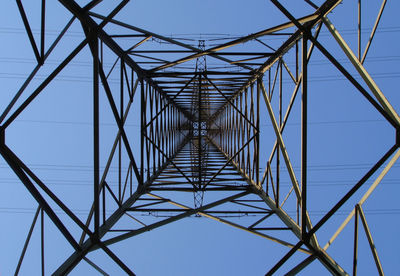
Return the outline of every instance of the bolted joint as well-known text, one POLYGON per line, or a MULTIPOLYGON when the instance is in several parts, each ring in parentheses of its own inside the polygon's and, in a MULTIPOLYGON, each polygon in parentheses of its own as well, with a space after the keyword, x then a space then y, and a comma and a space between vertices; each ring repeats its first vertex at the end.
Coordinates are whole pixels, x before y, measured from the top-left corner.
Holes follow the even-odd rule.
POLYGON ((302 232, 301 235, 301 240, 305 243, 303 244, 309 245, 311 240, 311 235, 307 232, 302 232))
POLYGON ((312 37, 311 28, 305 28, 303 31, 302 29, 303 39, 307 40, 311 39, 309 38, 312 37))
POLYGON ((98 244, 100 241, 100 237, 99 239, 98 233, 94 232, 96 233, 94 233, 89 237, 92 243, 94 244, 98 244))

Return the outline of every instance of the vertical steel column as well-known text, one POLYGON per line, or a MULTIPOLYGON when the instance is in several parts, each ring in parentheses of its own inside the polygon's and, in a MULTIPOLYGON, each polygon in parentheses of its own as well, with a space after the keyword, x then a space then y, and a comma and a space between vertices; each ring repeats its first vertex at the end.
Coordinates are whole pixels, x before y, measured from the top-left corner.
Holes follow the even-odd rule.
POLYGON ((295 55, 296 63, 295 61, 296 66, 295 64, 296 70, 296 82, 300 81, 299 80, 299 65, 298 67, 299 63, 299 48, 298 41, 296 41, 295 48, 295 55))
POLYGON ((271 98, 271 69, 269 69, 268 72, 268 97, 271 98))
POLYGON ((94 187, 93 191, 94 201, 94 233, 97 238, 98 236, 98 231, 100 222, 99 197, 99 179, 100 181, 99 172, 99 67, 100 65, 98 57, 99 54, 98 49, 98 39, 96 35, 90 43, 92 45, 93 57, 93 165, 94 169, 93 182, 94 187))
POLYGON ((45 59, 45 12, 46 8, 45 1, 47 0, 42 0, 41 7, 41 34, 40 53, 40 63, 43 64, 45 59))
MULTIPOLYGON (((122 151, 121 136, 120 139, 118 150, 118 197, 119 203, 122 203, 122 151)), ((123 91, 124 93, 123 85, 124 87, 123 78, 123 61, 124 60, 120 59, 120 119, 123 123, 123 91)))
MULTIPOLYGON (((103 177, 102 177, 99 184, 101 190, 99 191, 102 195, 102 212, 100 210, 98 211, 102 213, 102 221, 104 223, 106 220, 106 188, 104 183, 105 181, 103 177)), ((103 41, 100 41, 100 64, 104 64, 104 56, 103 45, 103 41)), ((119 141, 121 141, 120 135, 119 137, 119 141)), ((79 242, 81 243, 84 241, 82 240, 79 242)), ((87 225, 89 224, 88 222, 87 225)), ((118 142, 118 139, 117 140, 118 142)))
MULTIPOLYGON (((156 118, 155 133, 155 137, 153 141, 154 151, 155 157, 153 169, 153 174, 155 174, 157 170, 157 169, 160 165, 161 152, 160 151, 160 126, 162 123, 161 116, 157 116, 156 118)), ((160 96, 155 89, 151 88, 153 90, 155 107, 155 114, 158 114, 159 110, 160 98, 160 96)), ((162 115, 162 114, 163 113, 159 114, 162 115)))
POLYGON ((308 33, 304 33, 302 40, 302 90, 301 113, 301 213, 302 211, 301 218, 302 239, 305 240, 306 236, 307 228, 307 172, 307 95, 307 83, 308 79, 307 64, 307 40, 308 33))
POLYGON ((41 254, 41 266, 42 276, 46 275, 45 274, 45 259, 44 242, 44 213, 43 209, 40 209, 41 219, 41 254))
MULTIPOLYGON (((151 143, 152 155, 152 174, 155 174, 156 166, 156 143, 158 124, 158 117, 156 117, 155 122, 155 124, 151 124, 151 129, 152 133, 151 140, 154 143, 151 143)), ((156 102, 157 97, 155 94, 154 90, 147 84, 146 83, 146 88, 149 92, 150 98, 150 104, 152 108, 151 107, 150 113, 150 117, 153 117, 154 112, 152 111, 155 109, 157 114, 157 100, 156 102)), ((147 169, 150 170, 150 167, 147 169)))
POLYGON ((260 167, 259 163, 260 159, 259 157, 260 155, 260 91, 257 83, 257 92, 256 90, 257 96, 256 101, 257 109, 256 128, 257 126, 256 133, 256 142, 257 140, 256 147, 257 151, 256 160, 256 183, 261 186, 260 179, 259 181, 260 167))
POLYGON ((199 189, 201 185, 202 175, 202 140, 201 142, 202 136, 201 117, 202 111, 202 107, 201 103, 202 99, 201 94, 202 96, 202 74, 199 74, 199 78, 198 97, 198 161, 198 168, 199 172, 198 173, 198 187, 199 189))
POLYGON ((141 180, 139 184, 141 186, 143 185, 145 177, 144 172, 144 137, 146 129, 145 130, 146 120, 146 110, 145 95, 143 78, 140 79, 141 91, 140 97, 141 99, 141 125, 141 129, 140 133, 141 133, 140 141, 140 145, 141 149, 140 148, 141 153, 140 154, 141 158, 140 163, 141 169, 140 167, 141 180))
POLYGON ((353 262, 353 276, 356 276, 357 274, 357 268, 358 250, 358 223, 359 211, 357 207, 355 207, 355 218, 354 216, 355 221, 354 230, 354 243, 353 262))
MULTIPOLYGON (((283 90, 282 83, 282 78, 283 74, 282 67, 282 60, 280 57, 277 70, 279 70, 279 131, 280 131, 282 135, 282 88, 283 90)), ((277 166, 276 171, 277 169, 276 180, 276 206, 279 207, 280 205, 279 201, 280 197, 279 198, 280 192, 280 148, 278 144, 277 151, 276 159, 277 161, 277 166)))
MULTIPOLYGON (((147 115, 147 102, 149 101, 149 108, 150 118, 152 115, 152 107, 153 109, 152 102, 152 98, 150 94, 150 91, 148 91, 148 87, 144 85, 143 80, 141 83, 142 94, 143 92, 145 96, 145 109, 144 111, 147 115)), ((143 137, 144 140, 146 145, 146 172, 147 178, 150 178, 150 163, 151 149, 149 141, 143 137)), ((150 128, 148 137, 152 137, 153 133, 152 135, 153 124, 150 124, 150 128)), ((147 132, 147 127, 146 127, 143 134, 147 136, 148 130, 147 132)), ((147 122, 146 120, 146 124, 147 126, 147 122)), ((145 117, 147 116, 146 114, 145 117)))

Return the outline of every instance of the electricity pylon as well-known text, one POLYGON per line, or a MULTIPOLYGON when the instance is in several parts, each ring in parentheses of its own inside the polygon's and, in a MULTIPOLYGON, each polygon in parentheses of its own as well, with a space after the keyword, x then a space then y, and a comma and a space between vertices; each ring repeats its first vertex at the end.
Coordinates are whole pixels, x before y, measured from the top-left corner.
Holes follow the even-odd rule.
POLYGON ((237 38, 223 37, 221 44, 206 47, 207 39, 199 40, 197 45, 188 44, 183 40, 163 36, 114 19, 129 1, 106 4, 108 13, 100 14, 95 11, 101 1, 89 1, 84 7, 71 0, 59 0, 62 12, 72 17, 51 41, 49 32, 53 28, 46 23, 46 15, 53 11, 41 1, 40 28, 33 27, 25 2, 17 0, 17 6, 36 65, 18 89, 6 101, 0 116, 0 155, 37 203, 37 208, 16 268, 16 275, 20 271, 36 225, 41 224, 41 267, 43 274, 52 259, 44 252, 44 217, 68 244, 71 252, 65 251, 63 261, 55 265, 54 275, 64 275, 71 272, 81 262, 86 262, 101 274, 106 274, 104 266, 88 257, 89 252, 102 251, 127 274, 134 275, 134 264, 122 261, 110 246, 159 227, 189 217, 206 217, 243 230, 287 247, 287 253, 276 263, 271 263, 267 276, 276 273, 284 264, 291 264, 288 274, 296 274, 316 260, 334 275, 348 275, 350 267, 344 267, 327 249, 353 217, 355 226, 351 249, 354 254, 350 271, 357 272, 359 217, 367 237, 378 273, 382 276, 383 270, 362 205, 400 156, 399 143, 400 118, 364 65, 377 30, 387 1, 382 1, 365 47, 362 38, 361 0, 358 7, 357 51, 352 49, 328 17, 337 10, 341 0, 304 1, 304 5, 310 12, 299 18, 277 0, 271 0, 271 5, 287 19, 255 33, 237 38), (312 146, 308 138, 309 89, 313 79, 309 77, 310 58, 316 51, 339 72, 352 87, 394 131, 393 143, 364 174, 348 188, 320 218, 312 219, 308 206, 313 203, 309 197, 308 154, 312 146), (91 146, 93 152, 90 183, 91 191, 85 198, 89 212, 77 211, 74 191, 62 193, 36 168, 28 163, 14 142, 13 128, 19 118, 39 101, 40 96, 62 77, 62 72, 73 66, 74 60, 84 51, 91 56, 90 96, 92 113, 91 146), (350 201, 353 207, 349 215, 325 245, 321 246, 318 233, 350 201), (302 151, 297 155, 288 151, 286 129, 288 119, 300 116, 300 133, 292 135, 302 151), (113 144, 106 146, 102 115, 113 118, 113 144), (319 34, 323 28, 340 53, 328 50, 319 34), (72 42, 65 39, 68 34, 77 36, 77 27, 80 40, 71 51, 72 42), (290 263, 292 256, 300 252, 304 258, 298 265, 290 263), (141 130, 132 132, 127 127, 136 122, 141 130), (361 199, 354 197, 360 189, 364 189, 361 199), (293 163, 294 159, 298 159, 299 171, 293 163), (272 145, 265 142, 273 136, 272 145), (370 186, 365 185, 376 176, 370 186), (286 180, 290 188, 282 184, 286 180))

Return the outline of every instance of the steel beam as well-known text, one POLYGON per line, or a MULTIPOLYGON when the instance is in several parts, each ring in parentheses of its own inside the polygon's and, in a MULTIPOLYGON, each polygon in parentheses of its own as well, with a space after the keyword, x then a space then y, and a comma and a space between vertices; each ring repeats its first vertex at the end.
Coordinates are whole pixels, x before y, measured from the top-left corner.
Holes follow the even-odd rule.
POLYGON ((396 123, 396 129, 400 129, 400 117, 386 98, 383 93, 367 71, 347 44, 338 31, 327 17, 323 17, 323 21, 325 25, 328 29, 350 61, 358 72, 376 98, 384 109, 389 115, 396 123))
MULTIPOLYGON (((246 181, 253 190, 253 192, 259 195, 260 197, 268 206, 280 219, 295 235, 301 241, 292 247, 287 256, 287 260, 293 254, 297 251, 300 250, 302 245, 304 244, 308 246, 312 252, 316 253, 317 258, 320 260, 322 264, 326 266, 328 270, 339 275, 347 275, 343 268, 338 264, 317 244, 313 244, 311 238, 311 243, 308 243, 309 238, 302 240, 302 236, 301 229, 292 218, 271 199, 265 192, 262 188, 257 185, 245 175, 243 173, 238 167, 236 163, 232 161, 237 170, 246 180, 246 181)), ((229 158, 229 154, 224 152, 214 141, 210 140, 226 157, 229 158)), ((280 265, 275 268, 278 269, 282 264, 278 263, 280 265)), ((275 271, 274 269, 271 274, 266 275, 272 275, 275 271)))

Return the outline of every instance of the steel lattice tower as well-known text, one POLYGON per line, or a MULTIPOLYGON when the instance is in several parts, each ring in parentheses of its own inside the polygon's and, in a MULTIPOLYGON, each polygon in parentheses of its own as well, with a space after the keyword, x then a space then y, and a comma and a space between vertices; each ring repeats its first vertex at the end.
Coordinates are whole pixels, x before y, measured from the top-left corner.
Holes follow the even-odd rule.
MULTIPOLYGON (((380 1, 367 39, 363 40, 361 0, 353 13, 358 25, 356 46, 350 46, 329 18, 337 9, 342 0, 298 1, 308 13, 300 17, 292 12, 291 5, 269 0, 270 6, 287 19, 263 30, 237 38, 225 37, 212 42, 196 38, 197 46, 180 39, 163 36, 116 19, 130 1, 86 1, 58 0, 58 11, 70 18, 57 33, 46 21, 51 1, 40 0, 39 28, 33 27, 27 2, 16 0, 16 6, 36 65, 12 94, 4 97, 0 112, 0 153, 4 161, 36 203, 36 210, 16 266, 15 275, 23 268, 32 246, 31 238, 35 228, 40 229, 38 253, 42 274, 51 269, 55 276, 72 273, 81 262, 85 262, 102 275, 107 275, 107 268, 89 254, 101 251, 126 274, 134 275, 135 260, 122 260, 111 246, 125 243, 131 238, 168 224, 190 217, 211 219, 272 241, 287 249, 277 262, 265 263, 267 275, 287 273, 292 276, 318 261, 332 275, 357 274, 359 233, 365 232, 378 275, 384 275, 371 229, 362 206, 395 163, 400 155, 400 117, 364 65, 382 18, 387 1, 380 1), (317 202, 310 191, 308 155, 316 144, 310 142, 309 115, 315 106, 309 102, 313 79, 309 68, 315 52, 332 66, 374 113, 390 127, 392 133, 384 136, 392 144, 365 171, 330 202, 329 209, 317 218, 311 216, 308 210, 330 195, 319 195, 317 202), (28 113, 48 90, 58 91, 55 84, 64 73, 80 55, 90 55, 90 91, 84 92, 91 97, 82 110, 89 111, 91 122, 89 148, 91 155, 90 177, 83 175, 78 167, 71 167, 69 173, 59 177, 82 176, 76 188, 89 178, 90 192, 82 197, 72 188, 63 193, 37 167, 30 165, 31 159, 15 144, 18 119, 28 113), (354 234, 346 250, 351 252, 351 266, 342 266, 341 257, 327 251, 349 222, 354 223, 354 234), (61 239, 70 250, 58 252, 54 261, 43 244, 57 244, 61 239), (319 234, 328 223, 331 231, 326 244, 322 246, 319 234), (350 214, 338 224, 337 215, 343 206, 351 206, 350 214), (296 134, 286 129, 292 117, 298 125, 296 134), (48 237, 45 225, 59 236, 53 240, 48 237), (294 256, 301 256, 301 262, 290 263, 294 256), (328 38, 338 48, 326 47, 328 38), (113 120, 109 130, 102 123, 113 120), (129 128, 131 124, 137 124, 137 132, 129 128), (53 55, 64 58, 54 61, 53 55), (300 151, 290 151, 297 145, 300 151), (55 38, 49 39, 50 30, 55 38)), ((57 144, 59 148, 68 148, 68 142, 57 144)), ((38 154, 43 154, 49 149, 41 148, 38 154)), ((77 99, 70 106, 78 106, 77 99)))

